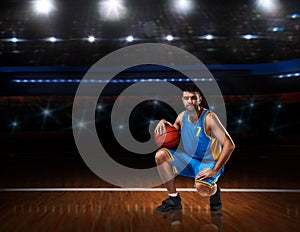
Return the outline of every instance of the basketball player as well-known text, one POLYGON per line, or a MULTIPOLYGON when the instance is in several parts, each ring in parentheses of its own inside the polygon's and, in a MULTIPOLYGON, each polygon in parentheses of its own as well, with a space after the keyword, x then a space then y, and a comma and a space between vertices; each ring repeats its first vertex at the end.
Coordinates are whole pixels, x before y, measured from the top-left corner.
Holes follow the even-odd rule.
POLYGON ((194 178, 197 191, 203 196, 210 196, 210 209, 213 211, 221 210, 222 206, 220 195, 220 190, 217 186, 216 182, 224 170, 224 166, 230 157, 235 146, 230 136, 219 120, 216 114, 205 108, 201 105, 202 99, 201 92, 197 86, 193 84, 188 84, 183 91, 182 101, 186 110, 178 115, 173 125, 164 119, 160 120, 155 129, 155 133, 161 134, 165 132, 165 125, 166 123, 175 127, 176 129, 181 131, 181 139, 183 147, 183 151, 162 148, 157 151, 155 158, 159 174, 169 194, 169 198, 163 201, 161 205, 156 208, 156 212, 160 213, 182 208, 181 199, 179 194, 176 190, 174 179, 175 175, 180 175, 194 178))

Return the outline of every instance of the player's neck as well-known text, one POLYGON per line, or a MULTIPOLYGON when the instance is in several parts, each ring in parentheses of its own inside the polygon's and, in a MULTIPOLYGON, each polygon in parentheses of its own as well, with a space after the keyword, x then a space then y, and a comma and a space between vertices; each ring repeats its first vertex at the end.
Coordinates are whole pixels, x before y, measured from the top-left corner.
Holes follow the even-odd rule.
POLYGON ((203 109, 200 105, 198 108, 192 111, 187 112, 190 114, 188 115, 189 117, 190 122, 194 123, 198 121, 203 111, 203 109))

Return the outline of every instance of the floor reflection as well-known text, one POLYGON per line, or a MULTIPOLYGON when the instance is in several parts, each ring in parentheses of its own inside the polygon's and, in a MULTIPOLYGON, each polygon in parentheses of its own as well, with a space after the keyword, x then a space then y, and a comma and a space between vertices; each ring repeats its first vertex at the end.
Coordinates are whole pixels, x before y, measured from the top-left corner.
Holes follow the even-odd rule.
POLYGON ((198 223, 190 224, 189 225, 189 220, 184 220, 195 216, 195 212, 192 212, 188 210, 182 211, 184 210, 171 210, 165 213, 161 213, 157 214, 159 215, 165 220, 167 224, 169 224, 171 229, 175 231, 182 231, 189 228, 190 229, 194 228, 200 231, 212 232, 215 231, 217 232, 222 230, 222 210, 216 211, 212 211, 209 213, 208 211, 204 211, 199 214, 199 218, 198 223), (207 216, 208 220, 204 220, 203 216, 207 216))

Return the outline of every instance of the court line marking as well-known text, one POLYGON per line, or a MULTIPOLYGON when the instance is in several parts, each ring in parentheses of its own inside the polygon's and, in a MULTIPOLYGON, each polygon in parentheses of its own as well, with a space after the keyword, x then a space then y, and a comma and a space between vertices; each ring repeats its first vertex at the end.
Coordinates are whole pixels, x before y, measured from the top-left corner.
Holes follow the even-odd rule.
MULTIPOLYGON (((168 191, 164 188, 0 188, 0 192, 74 192, 78 191, 79 192, 88 192, 92 191, 103 192, 113 192, 130 191, 153 192, 168 191)), ((300 189, 248 189, 226 188, 221 188, 222 193, 223 192, 246 192, 244 193, 253 192, 267 192, 272 193, 270 192, 279 193, 281 192, 286 193, 300 193, 300 189)), ((194 188, 177 188, 177 191, 182 192, 195 192, 198 191, 194 188)))

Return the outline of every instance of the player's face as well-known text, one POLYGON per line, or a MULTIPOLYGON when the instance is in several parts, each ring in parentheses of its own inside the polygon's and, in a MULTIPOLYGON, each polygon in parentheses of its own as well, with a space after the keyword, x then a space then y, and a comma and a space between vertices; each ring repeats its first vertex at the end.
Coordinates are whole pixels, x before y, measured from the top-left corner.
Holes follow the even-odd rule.
POLYGON ((184 105, 186 109, 192 111, 192 110, 196 110, 200 104, 201 103, 201 99, 200 95, 196 92, 190 92, 184 91, 183 93, 182 100, 184 105))

